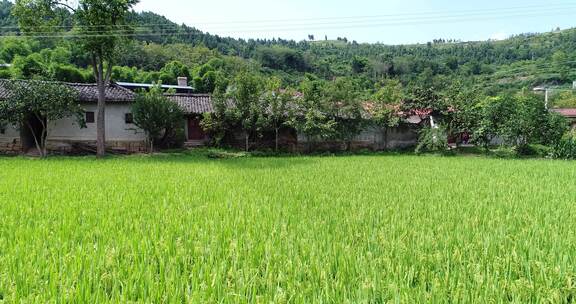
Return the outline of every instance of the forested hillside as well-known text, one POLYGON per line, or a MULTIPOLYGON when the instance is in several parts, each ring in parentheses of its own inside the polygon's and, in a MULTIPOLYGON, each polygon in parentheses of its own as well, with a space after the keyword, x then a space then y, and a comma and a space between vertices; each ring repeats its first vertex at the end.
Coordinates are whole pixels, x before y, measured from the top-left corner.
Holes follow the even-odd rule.
MULTIPOLYGON (((225 81, 241 70, 248 70, 265 75, 279 76, 286 86, 296 86, 306 75, 329 81, 346 76, 360 95, 372 95, 382 82, 391 79, 399 81, 403 87, 432 87, 441 90, 457 80, 464 86, 478 89, 489 95, 545 84, 569 86, 576 77, 576 29, 539 34, 524 34, 502 41, 472 42, 457 42, 438 39, 427 44, 394 46, 378 44, 359 44, 344 38, 332 41, 245 40, 219 37, 202 32, 194 28, 176 24, 161 16, 146 11, 146 13, 132 13, 130 19, 134 26, 133 39, 127 40, 119 53, 113 79, 119 81, 175 83, 177 76, 188 76, 198 92, 211 92, 218 81, 225 81)), ((12 63, 12 68, 0 70, 0 77, 52 79, 75 82, 92 82, 88 59, 74 42, 74 38, 30 38, 18 37, 17 19, 10 15, 12 4, 5 0, 0 0, 0 32, 5 37, 0 40, 0 62, 12 63)))

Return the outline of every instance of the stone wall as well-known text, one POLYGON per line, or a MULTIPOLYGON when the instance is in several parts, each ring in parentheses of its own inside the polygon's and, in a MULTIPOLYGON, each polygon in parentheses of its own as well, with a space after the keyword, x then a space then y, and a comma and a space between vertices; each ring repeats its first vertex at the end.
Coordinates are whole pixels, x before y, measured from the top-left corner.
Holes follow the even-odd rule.
MULTIPOLYGON (((47 140, 47 148, 50 152, 60 154, 92 154, 96 152, 96 141, 80 141, 76 140, 72 141, 58 140, 47 140)), ((147 151, 147 146, 145 141, 107 141, 106 145, 107 151, 112 153, 125 154, 143 153, 147 151)))
POLYGON ((14 139, 10 141, 2 140, 0 140, 0 154, 7 154, 12 155, 21 153, 22 149, 22 145, 20 139, 14 139))
MULTIPOLYGON (((385 129, 372 127, 366 129, 359 134, 349 143, 342 141, 333 140, 313 141, 309 140, 304 134, 298 134, 295 130, 288 128, 283 128, 279 133, 279 146, 282 151, 294 153, 298 152, 303 153, 329 151, 336 152, 350 150, 354 151, 365 150, 379 151, 408 149, 417 145, 419 136, 417 129, 410 125, 405 124, 398 127, 385 129)), ((275 143, 275 137, 273 133, 266 133, 257 138, 254 136, 250 137, 250 149, 255 150, 270 150, 274 149, 275 143)), ((242 131, 229 132, 223 142, 223 146, 233 147, 239 149, 245 149, 245 137, 242 131)))
POLYGON ((380 151, 405 149, 413 147, 417 145, 419 136, 417 130, 408 125, 402 125, 398 127, 385 129, 373 127, 367 128, 359 134, 349 143, 341 141, 311 141, 304 135, 298 134, 298 145, 297 150, 302 152, 323 151, 344 151, 349 149, 353 151, 364 150, 380 151))
POLYGON ((11 126, 5 126, 0 129, 0 153, 7 154, 15 154, 20 153, 22 149, 22 145, 20 137, 20 131, 11 126))

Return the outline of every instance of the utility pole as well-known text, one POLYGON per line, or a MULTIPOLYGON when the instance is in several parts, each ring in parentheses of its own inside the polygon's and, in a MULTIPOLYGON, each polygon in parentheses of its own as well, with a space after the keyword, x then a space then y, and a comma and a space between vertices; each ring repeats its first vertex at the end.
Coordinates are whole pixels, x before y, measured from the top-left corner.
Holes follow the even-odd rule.
POLYGON ((545 107, 548 111, 549 108, 549 105, 550 95, 552 92, 553 91, 565 91, 574 92, 572 91, 576 90, 576 81, 574 81, 573 84, 573 88, 571 89, 552 88, 546 87, 537 87, 532 90, 535 92, 544 92, 545 94, 545 107))
POLYGON ((545 92, 545 107, 547 111, 549 108, 549 97, 550 89, 545 87, 537 87, 533 89, 535 90, 533 91, 538 92, 545 92))

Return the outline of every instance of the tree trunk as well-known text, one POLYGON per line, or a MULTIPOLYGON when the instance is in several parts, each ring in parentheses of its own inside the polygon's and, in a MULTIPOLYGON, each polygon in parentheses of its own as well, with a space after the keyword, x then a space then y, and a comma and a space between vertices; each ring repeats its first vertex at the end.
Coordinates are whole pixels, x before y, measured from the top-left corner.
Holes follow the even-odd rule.
POLYGON ((249 133, 247 132, 245 132, 245 151, 248 152, 249 150, 249 133))
POLYGON ((47 155, 46 143, 47 135, 47 122, 42 116, 35 114, 36 118, 40 122, 42 126, 42 130, 40 140, 40 145, 41 151, 38 151, 41 153, 42 157, 46 157, 47 155))
POLYGON ((384 130, 384 150, 388 151, 388 128, 387 126, 384 130))
POLYGON ((45 126, 42 132, 41 139, 41 145, 42 151, 41 153, 43 157, 46 157, 47 155, 47 143, 46 145, 47 139, 47 129, 45 126))
POLYGON ((279 129, 277 128, 275 128, 275 151, 278 152, 279 146, 279 129))
POLYGON ((161 140, 160 139, 160 144, 163 146, 160 148, 165 148, 168 146, 168 142, 169 138, 173 135, 174 130, 171 128, 167 128, 166 130, 165 128, 164 134, 161 140))
POLYGON ((106 100, 105 93, 106 85, 104 77, 104 63, 101 57, 97 60, 99 61, 94 60, 96 64, 96 76, 98 91, 97 118, 97 157, 100 158, 104 157, 106 153, 106 146, 105 123, 105 108, 106 100))
POLYGON ((37 150, 40 155, 41 158, 44 158, 43 151, 40 143, 34 131, 34 129, 30 123, 29 122, 25 122, 28 127, 31 133, 35 143, 37 150))

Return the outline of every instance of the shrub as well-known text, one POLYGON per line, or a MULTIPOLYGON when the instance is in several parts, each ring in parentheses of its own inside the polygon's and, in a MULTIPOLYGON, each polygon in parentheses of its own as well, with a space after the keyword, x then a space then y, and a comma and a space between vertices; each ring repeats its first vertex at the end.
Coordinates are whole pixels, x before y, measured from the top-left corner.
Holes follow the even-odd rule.
POLYGON ((0 68, 0 79, 10 79, 12 77, 12 73, 11 73, 10 69, 4 69, 0 68))
POLYGON ((444 152, 448 151, 448 145, 446 128, 442 126, 437 127, 439 128, 432 128, 428 127, 421 130, 420 135, 419 141, 418 145, 416 149, 416 153, 431 152, 444 152))
POLYGON ((517 147, 515 149, 518 156, 526 156, 543 157, 547 157, 551 154, 553 149, 550 147, 543 145, 535 144, 531 144, 533 145, 521 145, 517 147))
POLYGON ((182 109, 175 103, 169 100, 163 93, 160 87, 154 87, 148 92, 142 92, 138 94, 135 101, 132 105, 132 112, 134 116, 134 121, 135 125, 144 130, 147 134, 149 147, 151 154, 154 150, 154 143, 161 135, 165 135, 164 139, 173 134, 177 133, 176 131, 181 128, 182 123, 184 116, 182 109))
POLYGON ((75 83, 82 83, 86 82, 83 72, 77 68, 71 65, 54 65, 50 68, 54 79, 58 81, 68 82, 75 83))
POLYGON ((560 159, 576 159, 576 137, 574 133, 571 133, 563 138, 554 148, 551 155, 553 158, 560 159))
POLYGON ((183 148, 186 141, 186 135, 183 126, 175 126, 175 129, 169 130, 165 133, 163 137, 155 140, 155 145, 161 149, 178 149, 183 148))

